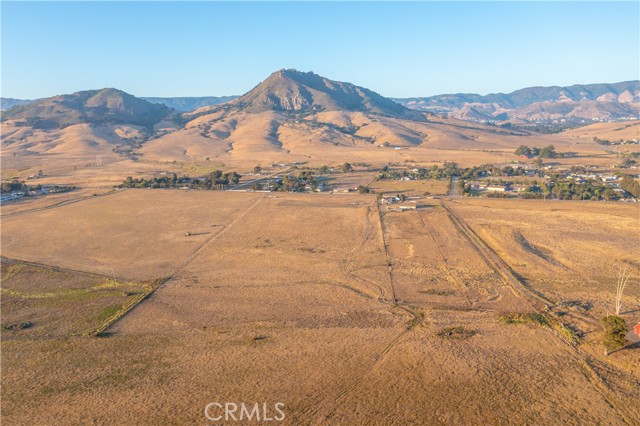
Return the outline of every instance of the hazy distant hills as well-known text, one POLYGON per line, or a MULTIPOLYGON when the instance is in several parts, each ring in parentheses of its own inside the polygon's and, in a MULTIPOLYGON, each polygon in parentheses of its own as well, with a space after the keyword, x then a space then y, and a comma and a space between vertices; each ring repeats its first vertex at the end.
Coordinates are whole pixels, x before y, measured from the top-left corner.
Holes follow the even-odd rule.
POLYGON ((248 112, 279 111, 285 111, 301 113, 308 112, 335 111, 366 112, 394 117, 411 118, 420 118, 420 115, 409 109, 368 89, 349 83, 333 81, 310 72, 302 72, 292 69, 282 69, 275 72, 249 92, 228 104, 228 107, 248 112))
POLYGON ((21 99, 10 98, 6 98, 2 97, 1 99, 0 97, 0 110, 7 110, 13 107, 14 106, 27 104, 33 102, 33 100, 21 99))
POLYGON ((636 80, 610 84, 598 84, 525 88, 506 94, 501 93, 485 95, 469 94, 451 94, 428 97, 408 98, 394 100, 412 109, 437 113, 446 113, 453 117, 474 121, 504 121, 513 119, 523 121, 549 121, 565 119, 605 120, 628 119, 637 118, 640 110, 640 82, 636 80))
POLYGON ((228 102, 239 97, 237 96, 224 96, 220 97, 209 96, 205 97, 143 97, 139 98, 155 104, 163 104, 170 108, 183 112, 187 112, 204 107, 216 105, 228 102))
POLYGON ((46 98, 19 105, 14 106, 3 113, 2 120, 23 120, 25 125, 40 129, 50 129, 61 128, 76 124, 86 123, 93 124, 127 124, 150 127, 164 119, 174 111, 165 105, 149 102, 113 88, 82 91, 71 94, 55 96, 50 98, 46 98))
MULTIPOLYGON (((426 97, 388 99, 368 89, 346 83, 333 81, 309 72, 283 69, 274 73, 244 96, 170 97, 142 97, 137 99, 166 106, 179 112, 190 112, 224 104, 228 107, 254 112, 269 110, 298 112, 313 111, 333 111, 337 110, 369 112, 396 117, 421 118, 407 109, 439 114, 445 113, 451 117, 469 121, 484 122, 495 122, 512 121, 518 122, 571 121, 606 121, 637 118, 640 113, 640 81, 632 81, 609 84, 597 84, 525 88, 507 94, 501 93, 484 95, 472 94, 449 94, 426 97)), ((39 101, 5 98, 0 98, 0 105, 2 110, 39 101)))
MULTIPOLYGON (((140 97, 140 99, 156 104, 162 104, 170 108, 183 112, 192 111, 196 109, 208 106, 216 105, 236 99, 239 96, 224 96, 220 97, 210 96, 204 97, 140 97)), ((7 110, 18 105, 25 105, 33 102, 37 100, 6 98, 0 98, 0 110, 7 110)))

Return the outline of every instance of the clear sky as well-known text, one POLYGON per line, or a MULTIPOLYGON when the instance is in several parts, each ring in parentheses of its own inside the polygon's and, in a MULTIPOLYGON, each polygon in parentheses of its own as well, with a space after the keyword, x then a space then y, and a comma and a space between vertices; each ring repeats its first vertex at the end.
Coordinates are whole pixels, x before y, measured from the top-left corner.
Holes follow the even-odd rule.
POLYGON ((243 94, 279 68, 293 68, 364 86, 389 97, 426 96, 445 93, 471 92, 475 93, 508 92, 527 86, 614 82, 640 78, 640 2, 490 2, 411 2, 407 3, 351 2, 298 3, 146 2, 37 3, 1 1, 1 88, 3 97, 32 98, 112 86, 139 96, 214 96, 243 94))

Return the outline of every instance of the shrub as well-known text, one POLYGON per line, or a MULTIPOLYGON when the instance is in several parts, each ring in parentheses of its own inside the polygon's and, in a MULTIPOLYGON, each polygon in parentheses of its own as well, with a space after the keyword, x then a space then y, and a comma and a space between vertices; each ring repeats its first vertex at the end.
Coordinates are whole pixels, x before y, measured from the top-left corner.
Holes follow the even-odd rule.
POLYGON ((605 347, 605 352, 606 356, 610 352, 620 349, 624 346, 626 331, 626 327, 625 320, 618 316, 610 315, 603 318, 601 321, 605 329, 603 339, 603 343, 605 347))

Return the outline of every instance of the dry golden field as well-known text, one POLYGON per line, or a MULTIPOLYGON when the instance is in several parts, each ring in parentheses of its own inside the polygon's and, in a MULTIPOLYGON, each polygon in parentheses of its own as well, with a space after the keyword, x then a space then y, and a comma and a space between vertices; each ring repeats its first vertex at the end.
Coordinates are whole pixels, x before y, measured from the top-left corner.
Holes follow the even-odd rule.
POLYGON ((430 195, 446 195, 449 190, 450 184, 449 180, 412 180, 408 181, 396 180, 377 180, 369 186, 377 193, 388 194, 402 194, 414 196, 421 196, 427 193, 430 195))
MULTIPOLYGON (((386 424, 599 424, 630 425, 640 421, 640 356, 633 346, 603 357, 598 320, 610 308, 615 262, 627 264, 638 275, 638 207, 627 204, 490 200, 427 200, 418 211, 380 212, 373 195, 254 193, 164 190, 125 190, 73 202, 2 207, 2 256, 16 260, 4 263, 2 325, 32 321, 32 327, 2 332, 2 417, 5 424, 212 424, 203 415, 207 402, 283 402, 286 419, 280 424, 386 424), (107 315, 156 284, 157 289, 99 336, 81 334, 108 324, 107 315), (532 320, 541 312, 547 321, 527 320, 512 324, 504 318, 515 313, 532 320), (68 269, 53 269, 19 261, 29 261, 68 269), (52 303, 56 310, 42 314, 45 303, 52 303), (38 293, 49 295, 38 299, 26 297, 38 293)), ((624 298, 624 317, 630 322, 637 318, 640 296, 632 288, 624 298)))

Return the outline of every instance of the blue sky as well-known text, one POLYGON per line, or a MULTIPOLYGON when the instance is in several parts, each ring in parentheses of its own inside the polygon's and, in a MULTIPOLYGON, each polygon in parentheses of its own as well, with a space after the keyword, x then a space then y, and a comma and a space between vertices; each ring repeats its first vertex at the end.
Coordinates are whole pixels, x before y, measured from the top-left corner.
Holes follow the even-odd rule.
POLYGON ((640 78, 640 8, 638 2, 463 2, 419 2, 397 3, 372 2, 234 3, 212 2, 97 2, 41 3, 1 1, 1 90, 4 97, 34 98, 95 88, 116 87, 138 96, 194 96, 243 94, 279 68, 294 68, 361 85, 391 97, 427 96, 444 93, 471 92, 475 93, 506 92, 529 86, 613 82, 640 78))

